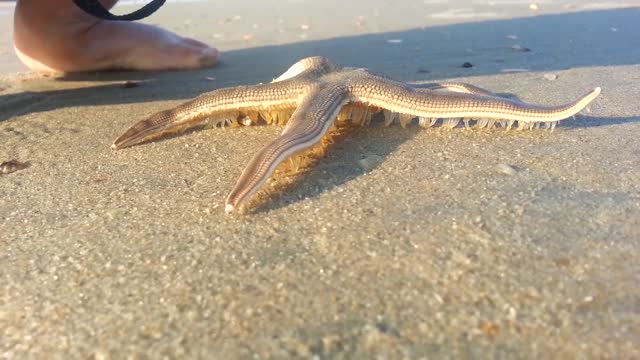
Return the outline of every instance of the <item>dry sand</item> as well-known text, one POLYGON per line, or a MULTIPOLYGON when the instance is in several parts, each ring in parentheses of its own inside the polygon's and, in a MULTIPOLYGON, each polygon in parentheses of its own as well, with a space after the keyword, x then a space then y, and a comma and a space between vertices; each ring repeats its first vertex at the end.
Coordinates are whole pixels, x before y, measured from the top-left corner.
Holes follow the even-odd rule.
POLYGON ((219 67, 193 72, 92 74, 46 78, 22 72, 10 49, 11 4, 0 2, 0 159, 30 162, 29 168, 0 177, 0 358, 289 358, 640 358, 640 65, 640 12, 637 1, 539 1, 535 12, 526 1, 311 1, 237 1, 168 3, 151 21, 220 46, 225 60, 219 67), (110 142, 138 119, 214 88, 269 81, 301 57, 322 54, 344 65, 365 66, 404 81, 461 80, 541 104, 561 104, 599 85, 604 92, 582 117, 562 122, 556 131, 474 131, 371 126, 352 132, 300 181, 279 193, 265 192, 270 199, 244 216, 224 216, 223 200, 253 152, 282 131, 277 126, 203 130, 113 153, 110 142), (382 163, 367 172, 357 166, 359 159, 379 156, 382 163), (125 80, 149 80, 134 88, 122 88, 125 80))

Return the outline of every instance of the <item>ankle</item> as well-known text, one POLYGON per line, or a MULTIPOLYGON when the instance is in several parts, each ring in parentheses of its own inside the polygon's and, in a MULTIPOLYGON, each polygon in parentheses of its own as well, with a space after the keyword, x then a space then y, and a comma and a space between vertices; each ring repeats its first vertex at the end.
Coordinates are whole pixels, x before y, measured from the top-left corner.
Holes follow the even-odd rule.
POLYGON ((85 14, 69 0, 49 0, 46 4, 41 1, 33 0, 29 1, 17 1, 14 19, 14 32, 13 36, 15 52, 20 60, 31 70, 40 72, 63 71, 68 70, 70 57, 73 58, 75 52, 83 47, 82 41, 85 33, 97 24, 100 20, 85 14))

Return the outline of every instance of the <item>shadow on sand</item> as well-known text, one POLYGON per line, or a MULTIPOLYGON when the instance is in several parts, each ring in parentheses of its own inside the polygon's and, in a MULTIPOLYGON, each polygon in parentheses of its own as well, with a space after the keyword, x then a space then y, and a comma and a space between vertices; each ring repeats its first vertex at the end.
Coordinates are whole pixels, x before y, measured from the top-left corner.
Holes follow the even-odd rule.
POLYGON ((22 85, 26 90, 21 93, 0 96, 0 122, 22 114, 72 106, 122 104, 169 100, 184 100, 217 88, 270 81, 299 59, 320 54, 342 65, 364 67, 402 81, 421 82, 454 77, 499 74, 508 69, 525 69, 529 71, 551 71, 582 67, 626 65, 635 64, 640 57, 639 8, 598 11, 592 11, 440 26, 396 32, 362 35, 273 46, 266 46, 225 52, 223 62, 218 67, 202 70, 167 72, 112 72, 73 74, 55 79, 53 85, 50 79, 34 80, 22 85), (504 37, 510 34, 518 34, 518 43, 532 50, 524 52, 512 49, 513 41, 504 37), (79 81, 78 88, 48 90, 60 83, 66 88, 79 81), (123 85, 127 81, 141 81, 140 86, 128 88, 123 85), (403 38, 401 44, 387 44, 386 39, 403 38), (460 67, 465 61, 474 64, 472 68, 460 67), (97 86, 87 86, 87 82, 103 82, 97 86), (624 30, 611 31, 613 27, 624 30))

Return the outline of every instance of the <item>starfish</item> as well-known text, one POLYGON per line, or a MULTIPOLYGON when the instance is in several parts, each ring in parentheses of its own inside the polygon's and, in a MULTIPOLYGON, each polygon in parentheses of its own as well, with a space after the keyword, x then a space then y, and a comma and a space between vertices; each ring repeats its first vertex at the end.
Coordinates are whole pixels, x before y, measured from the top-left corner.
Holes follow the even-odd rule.
POLYGON ((301 59, 271 83, 218 89, 199 96, 172 109, 161 111, 134 125, 113 142, 112 149, 120 149, 156 138, 163 134, 179 131, 209 121, 221 126, 233 124, 250 125, 263 120, 269 123, 286 124, 282 134, 263 148, 251 159, 226 199, 225 212, 230 213, 244 203, 258 190, 284 160, 317 144, 336 121, 350 120, 361 125, 368 125, 374 112, 383 111, 385 127, 397 121, 404 128, 417 116, 420 127, 430 127, 443 118, 442 126, 453 128, 462 120, 467 128, 472 120, 476 128, 490 128, 500 125, 508 130, 517 123, 518 129, 544 128, 553 130, 558 121, 574 116, 599 95, 600 87, 596 88, 573 102, 559 106, 547 106, 533 105, 499 96, 475 86, 462 83, 442 83, 421 87, 396 81, 363 68, 342 67, 323 57, 301 59))

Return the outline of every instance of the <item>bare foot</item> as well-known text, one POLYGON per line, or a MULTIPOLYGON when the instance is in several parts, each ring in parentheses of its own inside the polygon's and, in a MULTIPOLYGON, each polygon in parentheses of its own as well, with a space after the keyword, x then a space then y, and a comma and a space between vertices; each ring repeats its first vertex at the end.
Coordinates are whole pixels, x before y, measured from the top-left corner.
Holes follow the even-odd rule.
MULTIPOLYGON (((153 70, 202 68, 216 64, 218 57, 217 50, 195 40, 181 37, 169 31, 153 26, 134 22, 101 20, 85 13, 69 0, 17 0, 14 20, 14 46, 18 56, 24 64, 34 71, 45 72, 59 71, 64 72, 73 72, 112 69, 153 70)), ((111 8, 118 0, 100 0, 106 8, 111 8)))

